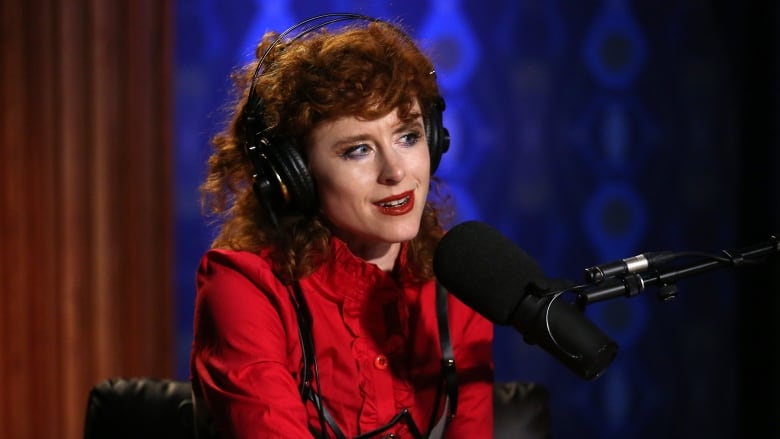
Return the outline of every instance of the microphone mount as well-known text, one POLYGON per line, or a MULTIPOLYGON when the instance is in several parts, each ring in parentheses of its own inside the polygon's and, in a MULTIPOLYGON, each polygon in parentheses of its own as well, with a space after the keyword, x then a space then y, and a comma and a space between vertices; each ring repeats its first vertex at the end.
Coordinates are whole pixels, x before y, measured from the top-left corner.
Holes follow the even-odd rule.
POLYGON ((678 258, 670 258, 670 261, 685 256, 698 256, 693 260, 671 266, 656 266, 645 272, 631 272, 616 276, 605 278, 599 282, 580 285, 574 287, 569 290, 577 295, 576 303, 582 308, 590 304, 618 297, 632 297, 638 295, 649 286, 657 286, 659 290, 658 295, 661 300, 666 301, 676 298, 678 280, 725 267, 735 267, 762 262, 780 253, 780 241, 777 236, 773 235, 766 241, 736 250, 722 250, 720 255, 696 252, 678 253, 678 258))

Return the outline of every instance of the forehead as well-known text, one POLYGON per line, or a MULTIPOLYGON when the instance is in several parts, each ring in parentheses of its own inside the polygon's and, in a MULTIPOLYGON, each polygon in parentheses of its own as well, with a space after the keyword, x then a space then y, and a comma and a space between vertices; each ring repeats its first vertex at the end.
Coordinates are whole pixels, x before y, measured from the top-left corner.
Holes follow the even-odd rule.
MULTIPOLYGON (((401 118, 399 108, 394 108, 388 112, 375 118, 367 118, 354 115, 340 116, 324 120, 315 124, 312 130, 312 134, 326 130, 331 130, 337 128, 352 126, 356 127, 375 124, 378 125, 397 125, 406 121, 401 118)), ((419 104, 415 100, 409 113, 410 118, 407 121, 418 119, 422 117, 419 104)))

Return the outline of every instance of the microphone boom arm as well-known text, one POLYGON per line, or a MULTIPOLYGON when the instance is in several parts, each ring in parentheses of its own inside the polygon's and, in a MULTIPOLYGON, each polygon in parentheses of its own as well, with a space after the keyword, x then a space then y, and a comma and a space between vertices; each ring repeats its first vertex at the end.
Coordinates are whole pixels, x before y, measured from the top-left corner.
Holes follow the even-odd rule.
POLYGON ((705 261, 697 260, 673 267, 659 268, 643 273, 631 273, 621 276, 609 278, 597 284, 587 284, 574 287, 571 291, 577 294, 577 304, 583 308, 589 304, 617 297, 632 297, 637 295, 650 285, 658 285, 660 289, 660 296, 664 301, 676 297, 676 284, 677 280, 724 267, 736 267, 749 263, 756 263, 780 253, 780 241, 774 234, 767 241, 733 251, 725 250, 721 251, 725 256, 709 255, 705 261))

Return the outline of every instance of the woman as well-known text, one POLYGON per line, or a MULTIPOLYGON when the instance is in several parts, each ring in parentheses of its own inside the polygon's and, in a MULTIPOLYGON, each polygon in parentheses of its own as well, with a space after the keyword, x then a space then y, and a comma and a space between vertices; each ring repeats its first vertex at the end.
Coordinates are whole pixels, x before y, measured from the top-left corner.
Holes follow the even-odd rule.
POLYGON ((229 125, 214 138, 206 182, 202 185, 205 207, 221 221, 218 235, 198 268, 194 336, 191 364, 193 391, 199 412, 210 412, 212 424, 222 438, 374 437, 443 437, 492 437, 492 324, 450 296, 442 296, 437 314, 437 288, 432 269, 432 254, 443 232, 439 211, 428 198, 432 175, 450 140, 440 121, 443 108, 431 62, 399 28, 386 22, 350 14, 329 14, 294 25, 297 37, 267 33, 256 50, 258 59, 236 73, 237 101, 229 125), (335 30, 320 29, 317 22, 347 22, 335 30), (455 363, 442 360, 451 351, 455 363))

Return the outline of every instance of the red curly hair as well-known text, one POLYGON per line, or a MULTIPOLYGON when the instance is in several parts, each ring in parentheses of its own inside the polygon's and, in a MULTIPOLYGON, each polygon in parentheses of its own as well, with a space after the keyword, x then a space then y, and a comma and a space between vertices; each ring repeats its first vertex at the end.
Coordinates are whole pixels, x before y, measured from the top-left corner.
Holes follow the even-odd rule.
MULTIPOLYGON (((326 219, 316 214, 308 215, 283 211, 276 227, 252 190, 253 165, 243 149, 241 118, 251 87, 262 103, 262 121, 267 137, 293 139, 301 156, 306 138, 318 123, 349 115, 371 121, 396 109, 402 121, 418 117, 411 112, 416 101, 422 109, 432 108, 440 98, 432 63, 399 27, 383 21, 371 21, 360 25, 354 24, 335 30, 321 29, 292 40, 275 44, 279 34, 268 32, 256 48, 256 59, 232 73, 236 97, 225 129, 212 138, 213 152, 208 161, 208 174, 200 188, 204 212, 215 217, 220 224, 219 232, 211 247, 251 251, 268 248, 278 275, 285 280, 299 279, 311 273, 329 254, 331 231, 326 219)), ((432 257, 436 245, 443 234, 443 215, 450 210, 427 199, 418 235, 410 242, 407 250, 408 270, 414 279, 422 281, 433 278, 432 257)), ((437 180, 431 179, 435 194, 437 180)))

